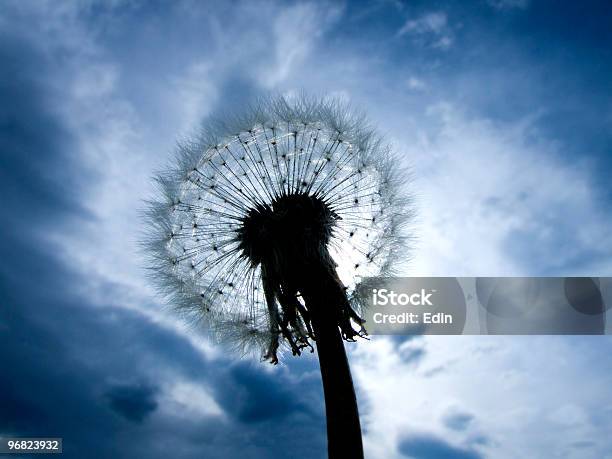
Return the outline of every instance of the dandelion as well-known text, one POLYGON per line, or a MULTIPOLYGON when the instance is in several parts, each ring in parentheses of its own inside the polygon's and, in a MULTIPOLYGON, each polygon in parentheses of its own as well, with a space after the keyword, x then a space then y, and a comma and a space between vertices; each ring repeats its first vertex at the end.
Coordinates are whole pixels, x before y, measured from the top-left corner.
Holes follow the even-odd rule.
POLYGON ((196 140, 180 145, 176 163, 157 178, 161 191, 159 200, 150 203, 148 249, 156 285, 174 307, 202 323, 214 338, 244 353, 256 352, 275 365, 284 350, 294 355, 317 348, 324 387, 330 457, 362 457, 361 433, 354 390, 343 342, 366 336, 358 287, 361 278, 389 274, 406 242, 402 229, 411 214, 402 186, 406 178, 388 148, 363 117, 352 113, 345 104, 332 100, 315 100, 303 96, 294 99, 268 98, 248 108, 243 114, 208 122, 196 140))

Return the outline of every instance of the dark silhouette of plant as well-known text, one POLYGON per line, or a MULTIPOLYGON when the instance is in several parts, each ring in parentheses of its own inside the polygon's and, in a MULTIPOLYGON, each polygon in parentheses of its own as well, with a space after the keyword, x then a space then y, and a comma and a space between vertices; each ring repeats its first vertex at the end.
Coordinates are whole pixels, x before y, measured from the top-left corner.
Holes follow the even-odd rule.
POLYGON ((151 203, 148 213, 151 231, 146 245, 151 255, 154 281, 173 306, 202 322, 214 337, 246 353, 257 348, 265 359, 276 364, 283 348, 296 355, 316 344, 323 382, 326 407, 329 457, 363 457, 360 423, 353 384, 343 342, 366 336, 361 316, 363 304, 356 291, 360 277, 388 274, 405 242, 400 230, 411 214, 400 185, 407 179, 387 148, 361 116, 353 115, 346 105, 334 100, 315 100, 303 96, 294 99, 272 98, 258 101, 240 115, 207 122, 199 139, 180 145, 177 163, 157 178, 163 198, 151 203))

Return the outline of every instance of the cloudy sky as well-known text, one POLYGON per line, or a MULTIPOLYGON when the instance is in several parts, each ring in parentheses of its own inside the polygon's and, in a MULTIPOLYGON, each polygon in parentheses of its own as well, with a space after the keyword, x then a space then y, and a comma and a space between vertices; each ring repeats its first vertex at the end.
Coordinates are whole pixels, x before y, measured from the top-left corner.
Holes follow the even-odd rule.
MULTIPOLYGON (((146 283, 137 244, 142 232, 139 211, 152 190, 151 175, 168 161, 177 140, 193 133, 204 116, 219 109, 234 108, 259 93, 306 91, 343 97, 365 111, 415 173, 411 189, 417 198, 416 245, 404 267, 405 274, 466 276, 487 275, 612 275, 612 79, 612 9, 596 2, 485 0, 470 2, 310 2, 4 1, 0 7, 0 190, 3 222, 0 243, 0 435, 63 436, 66 458, 165 458, 319 458, 325 455, 325 421, 318 364, 312 356, 286 360, 277 367, 233 357, 169 314, 146 283)), ((378 338, 349 347, 361 410, 366 452, 368 458, 612 458, 612 341, 606 337, 462 337, 378 338)))

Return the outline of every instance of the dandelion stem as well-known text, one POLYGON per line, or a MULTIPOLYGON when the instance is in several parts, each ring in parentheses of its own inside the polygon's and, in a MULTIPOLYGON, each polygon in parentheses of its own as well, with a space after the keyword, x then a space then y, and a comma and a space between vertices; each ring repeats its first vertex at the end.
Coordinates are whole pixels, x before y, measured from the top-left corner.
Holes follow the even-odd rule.
POLYGON ((312 315, 312 324, 316 337, 316 343, 323 385, 326 411, 328 448, 328 459, 346 458, 357 459, 363 458, 363 450, 359 414, 353 382, 342 338, 337 324, 324 315, 324 304, 317 304, 315 308, 311 305, 312 315))

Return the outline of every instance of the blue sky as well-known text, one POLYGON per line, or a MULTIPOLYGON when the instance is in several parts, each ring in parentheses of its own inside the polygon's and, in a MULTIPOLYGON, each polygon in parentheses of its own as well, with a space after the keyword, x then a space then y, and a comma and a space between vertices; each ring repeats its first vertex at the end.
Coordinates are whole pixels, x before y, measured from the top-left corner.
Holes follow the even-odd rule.
MULTIPOLYGON (((609 182, 612 165, 612 11, 601 2, 552 2, 520 0, 486 0, 471 2, 138 2, 3 2, 0 15, 0 193, 2 197, 3 236, 0 242, 0 434, 63 436, 66 457, 258 457, 321 458, 325 450, 324 412, 317 363, 313 357, 293 358, 274 368, 252 359, 236 359, 169 314, 146 282, 137 245, 142 232, 139 210, 152 191, 151 175, 167 162, 177 140, 195 131, 201 119, 215 110, 238 107, 245 99, 270 91, 288 94, 302 90, 345 98, 366 111, 415 173, 412 189, 417 198, 416 245, 403 268, 408 275, 612 275, 612 187, 609 182)), ((367 458, 419 458, 612 457, 611 341, 606 337, 475 337, 424 337, 401 341, 378 338, 351 346, 351 360, 359 398, 367 458)))

